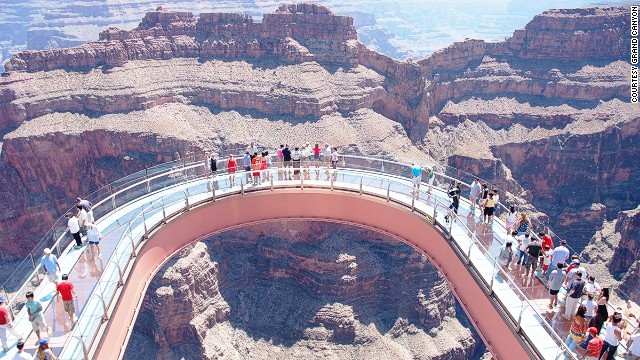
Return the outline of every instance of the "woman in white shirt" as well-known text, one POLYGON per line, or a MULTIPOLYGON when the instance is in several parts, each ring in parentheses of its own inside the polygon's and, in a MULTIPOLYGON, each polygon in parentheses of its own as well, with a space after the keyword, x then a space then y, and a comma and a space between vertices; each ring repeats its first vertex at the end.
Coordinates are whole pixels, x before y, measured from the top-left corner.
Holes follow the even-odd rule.
POLYGON ((510 235, 511 233, 512 228, 516 221, 516 219, 517 213, 515 208, 512 204, 512 206, 510 206, 508 215, 505 226, 506 227, 507 235, 510 235))

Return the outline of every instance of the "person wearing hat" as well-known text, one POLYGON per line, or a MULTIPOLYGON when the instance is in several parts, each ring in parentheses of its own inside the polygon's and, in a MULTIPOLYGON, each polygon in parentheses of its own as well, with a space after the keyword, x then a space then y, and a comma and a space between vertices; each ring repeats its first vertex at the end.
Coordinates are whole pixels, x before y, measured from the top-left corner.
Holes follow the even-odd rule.
MULTIPOLYGON (((24 350, 24 343, 23 341, 19 341, 16 346, 18 350, 18 351, 11 360, 32 360, 33 356, 28 353, 24 350)), ((39 342, 35 345, 39 345, 39 342)))
POLYGON ((88 200, 78 197, 76 200, 76 206, 80 206, 86 211, 87 215, 87 222, 91 222, 91 223, 95 222, 94 216, 92 208, 92 204, 88 200))
POLYGON ((582 272, 578 271, 575 274, 575 278, 568 289, 567 292, 565 307, 565 313, 561 316, 565 319, 570 319, 574 314, 581 298, 585 284, 585 282, 582 278, 582 272))
POLYGON ((585 360, 596 360, 598 359, 604 343, 603 339, 598 336, 599 329, 591 326, 588 330, 588 337, 587 339, 588 343, 587 347, 587 351, 585 355, 585 360))
POLYGON ((57 360, 58 359, 53 352, 49 347, 49 340, 47 339, 41 339, 39 342, 39 346, 35 354, 34 359, 36 359, 57 360))
POLYGON ((49 279, 53 283, 57 284, 58 282, 60 267, 58 260, 56 256, 52 254, 51 248, 45 248, 43 251, 44 254, 40 261, 43 269, 44 269, 46 275, 49 279))
POLYGON ((582 266, 581 267, 580 260, 578 259, 573 259, 571 263, 571 268, 567 273, 567 277, 565 280, 565 284, 566 288, 569 288, 575 279, 575 274, 579 271, 582 275, 583 280, 588 278, 587 277, 587 273, 586 269, 582 266))
POLYGON ((0 341, 4 352, 7 353, 9 349, 7 342, 7 331, 13 334, 19 341, 24 338, 16 332, 14 328, 9 315, 9 311, 5 305, 5 298, 0 296, 0 341))

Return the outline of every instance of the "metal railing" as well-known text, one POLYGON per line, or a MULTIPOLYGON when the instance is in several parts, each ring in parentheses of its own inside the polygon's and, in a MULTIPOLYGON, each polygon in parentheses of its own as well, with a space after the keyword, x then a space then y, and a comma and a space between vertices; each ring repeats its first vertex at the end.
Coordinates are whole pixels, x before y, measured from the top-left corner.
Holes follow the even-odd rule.
MULTIPOLYGON (((321 187, 331 190, 355 191, 389 199, 410 196, 411 188, 406 179, 409 169, 406 164, 353 156, 341 156, 340 167, 336 173, 331 169, 310 167, 308 176, 302 176, 294 180, 273 180, 280 172, 277 168, 258 172, 265 181, 259 186, 246 185, 247 173, 238 172, 232 184, 229 174, 220 175, 208 181, 201 181, 207 176, 202 164, 188 165, 178 170, 183 175, 191 170, 194 176, 185 176, 182 181, 171 186, 187 185, 186 187, 152 202, 141 208, 135 216, 130 219, 115 251, 105 268, 104 274, 92 294, 61 355, 62 359, 90 358, 103 323, 110 320, 110 310, 116 301, 120 286, 127 281, 127 269, 132 265, 137 251, 149 232, 165 223, 168 219, 203 203, 214 201, 220 197, 243 195, 248 192, 284 187, 291 188, 319 187, 317 180, 325 181, 321 187), (385 177, 375 176, 383 172, 385 177), (377 188, 380 192, 370 192, 377 188)), ((522 319, 529 309, 535 313, 540 325, 544 327, 551 336, 558 348, 558 357, 565 348, 564 343, 544 317, 520 289, 515 280, 508 274, 503 274, 504 278, 520 299, 520 312, 516 315, 509 311, 509 304, 502 303, 494 296, 500 304, 504 313, 514 325, 516 331, 529 341, 530 337, 519 329, 522 319)), ((490 280, 480 277, 488 291, 489 297, 494 295, 494 278, 500 270, 500 266, 494 256, 478 239, 475 232, 459 221, 455 224, 471 235, 470 247, 459 251, 466 256, 467 264, 473 265, 470 256, 474 247, 485 253, 494 268, 490 280)), ((449 208, 447 204, 436 199, 431 221, 450 234, 455 222, 443 223, 436 212, 449 208)), ((416 212, 422 204, 421 200, 413 200, 402 204, 416 212)), ((453 179, 447 175, 437 174, 436 187, 453 179)), ((165 175, 150 178, 151 183, 176 172, 165 175)), ((153 187, 145 183, 146 193, 153 193, 153 187)), ((128 194, 129 189, 124 189, 114 196, 128 194)))

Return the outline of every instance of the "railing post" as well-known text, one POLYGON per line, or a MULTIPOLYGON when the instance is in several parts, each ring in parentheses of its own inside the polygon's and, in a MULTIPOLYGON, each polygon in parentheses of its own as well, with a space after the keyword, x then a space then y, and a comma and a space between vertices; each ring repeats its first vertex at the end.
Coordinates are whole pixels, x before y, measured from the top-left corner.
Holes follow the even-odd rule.
POLYGON ((59 258, 62 254, 61 255, 60 245, 58 241, 57 242, 56 240, 55 245, 57 250, 58 256, 59 258))
POLYGON ((118 270, 119 279, 118 286, 119 287, 124 285, 123 273, 119 263, 118 264, 117 257, 115 263, 118 270))
POLYGON ((166 212, 164 204, 164 198, 162 198, 161 201, 162 210, 163 218, 163 224, 166 224, 166 212))
POLYGON ((241 187, 241 195, 244 195, 244 183, 242 178, 241 180, 241 185, 240 183, 241 187))
POLYGON ((216 200, 215 187, 215 185, 212 189, 212 201, 215 201, 216 200))
POLYGON ((520 311, 517 323, 516 330, 517 333, 520 333, 521 329, 521 325, 522 315, 524 311, 524 301, 525 303, 524 299, 522 302, 521 311, 520 311))
POLYGON ((101 290, 101 294, 99 297, 101 301, 103 309, 104 314, 102 318, 102 323, 103 323, 109 320, 108 311, 108 309, 106 303, 104 299, 104 295, 101 290))
POLYGON ((146 181, 147 193, 150 193, 151 189, 150 188, 150 180, 148 180, 146 181))
POLYGON ((272 191, 274 190, 273 177, 274 176, 270 176, 270 190, 272 191))
MULTIPOLYGON (((32 253, 29 254, 33 266, 36 279, 38 285, 40 285, 41 282, 38 274, 37 267, 35 261, 35 260, 32 253)), ((9 301, 8 297, 7 300, 8 301, 9 301)))
POLYGON ((363 177, 361 177, 360 181, 359 190, 359 194, 362 195, 363 193, 363 177))
POLYGON ((411 211, 414 212, 415 210, 415 199, 412 194, 411 209, 411 211))
POLYGON ((185 189, 185 191, 183 193, 185 196, 185 201, 186 205, 185 206, 185 210, 188 211, 190 210, 190 206, 189 201, 188 194, 185 189))
MULTIPOLYGON (((134 243, 133 236, 132 237, 130 232, 129 235, 128 235, 130 239, 132 248, 132 252, 130 256, 130 259, 132 259, 136 257, 136 248, 134 243)), ((146 234, 146 225, 145 228, 145 239, 147 235, 146 234)))
POLYGON ((436 224, 437 208, 437 203, 438 205, 437 199, 435 205, 434 203, 433 216, 433 224, 436 224))
POLYGON ((466 260, 467 265, 470 264, 470 256, 471 250, 474 244, 473 240, 470 245, 467 253, 466 260))
POLYGON ((300 177, 301 183, 301 190, 304 190, 304 175, 302 172, 300 177))
POLYGON ((85 344, 82 338, 83 338, 82 333, 80 336, 80 341, 82 345, 83 352, 84 358, 84 360, 89 360, 88 352, 85 344))
POLYGON ((333 191, 334 189, 334 180, 333 176, 331 176, 330 181, 330 190, 333 191))
MULTIPOLYGON (((147 239, 148 231, 146 223, 146 218, 143 210, 142 214, 143 220, 144 234, 143 238, 147 239)), ((129 232, 129 236, 131 233, 132 232, 129 232)))
POLYGON ((386 201, 389 202, 390 200, 390 190, 391 182, 390 182, 387 189, 386 201))
POLYGON ((116 208, 115 195, 113 195, 111 196, 112 208, 114 209, 116 208))

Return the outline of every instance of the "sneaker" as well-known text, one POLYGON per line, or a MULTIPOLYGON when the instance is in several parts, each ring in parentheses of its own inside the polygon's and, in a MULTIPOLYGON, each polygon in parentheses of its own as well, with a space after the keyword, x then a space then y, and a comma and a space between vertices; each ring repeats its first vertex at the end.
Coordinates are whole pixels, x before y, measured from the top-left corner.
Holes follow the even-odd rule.
POLYGON ((5 347, 4 349, 3 347, 3 352, 6 353, 8 353, 9 349, 10 348, 5 347))

